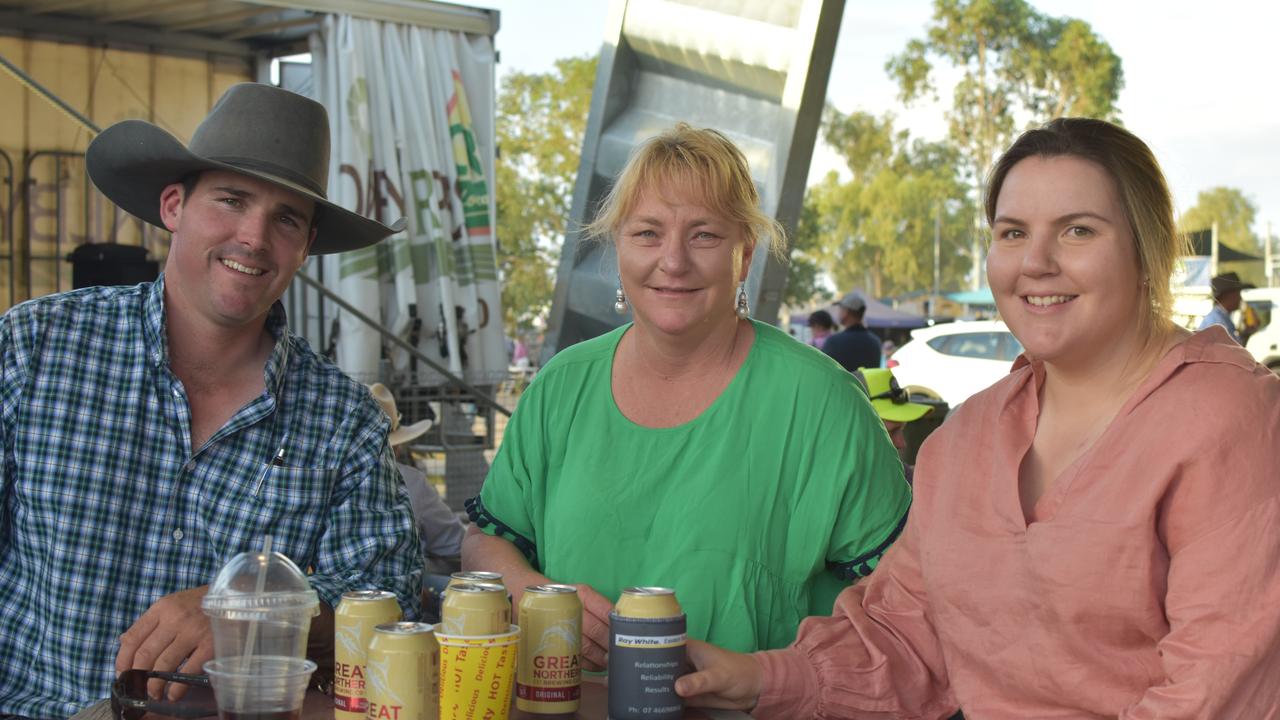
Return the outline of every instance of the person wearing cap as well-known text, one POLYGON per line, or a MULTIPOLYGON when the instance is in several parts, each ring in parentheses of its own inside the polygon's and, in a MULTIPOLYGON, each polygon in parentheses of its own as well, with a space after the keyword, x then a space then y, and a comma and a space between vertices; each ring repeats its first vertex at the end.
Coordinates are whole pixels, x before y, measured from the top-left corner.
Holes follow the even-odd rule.
MULTIPOLYGON (((933 407, 910 401, 910 396, 907 390, 900 387, 897 380, 889 369, 865 369, 854 373, 862 385, 866 388, 873 407, 882 421, 891 441, 901 456, 907 449, 905 428, 908 423, 916 421, 933 411, 933 407)), ((904 475, 909 484, 913 484, 914 466, 904 463, 904 475)))
POLYGON ((1203 330, 1215 325, 1222 326, 1237 344, 1244 345, 1248 338, 1256 328, 1249 328, 1242 331, 1237 329, 1231 315, 1242 305, 1242 290, 1253 288, 1252 284, 1242 282, 1236 272, 1227 272, 1211 278, 1211 292, 1214 302, 1213 308, 1204 318, 1197 329, 1203 330))
POLYGON ((423 471, 414 464, 408 445, 427 432, 435 422, 431 417, 403 426, 394 396, 388 387, 381 383, 374 383, 368 387, 372 395, 392 423, 388 441, 395 453, 397 466, 405 483, 421 543, 422 554, 429 572, 447 575, 455 571, 461 554, 461 546, 465 528, 457 514, 450 509, 423 471))
POLYGON ((849 292, 837 304, 843 330, 829 337, 822 348, 823 352, 834 359, 850 373, 862 368, 877 368, 881 366, 881 341, 863 323, 866 307, 865 301, 857 292, 849 292))
POLYGON ((248 83, 230 87, 195 132, 189 147, 150 123, 128 119, 103 131, 87 146, 86 170, 97 187, 122 209, 173 234, 164 271, 157 280, 131 287, 96 287, 42 297, 12 308, 0 320, 0 663, 0 716, 65 717, 108 695, 116 673, 129 668, 199 672, 214 650, 201 600, 219 567, 240 552, 259 549, 270 535, 273 548, 304 568, 323 605, 309 635, 314 643, 332 642, 332 609, 344 591, 374 587, 395 592, 410 619, 419 613, 422 561, 409 504, 386 439, 390 422, 368 393, 289 330, 280 298, 306 257, 372 246, 396 230, 327 202, 329 129, 326 111, 317 102, 270 86, 248 83))

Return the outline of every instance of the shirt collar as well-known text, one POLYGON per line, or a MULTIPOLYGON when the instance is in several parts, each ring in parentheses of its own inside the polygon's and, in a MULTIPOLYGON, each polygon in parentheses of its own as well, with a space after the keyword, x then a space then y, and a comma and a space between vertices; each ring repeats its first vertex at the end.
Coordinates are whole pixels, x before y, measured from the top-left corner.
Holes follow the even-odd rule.
MULTIPOLYGON (((143 301, 143 330, 147 349, 153 366, 165 365, 168 361, 167 340, 165 328, 164 293, 165 276, 162 272, 152 284, 143 301)), ((290 340, 287 322, 287 314, 282 303, 278 300, 270 306, 264 326, 275 340, 275 345, 264 369, 265 386, 274 397, 289 358, 290 340)))

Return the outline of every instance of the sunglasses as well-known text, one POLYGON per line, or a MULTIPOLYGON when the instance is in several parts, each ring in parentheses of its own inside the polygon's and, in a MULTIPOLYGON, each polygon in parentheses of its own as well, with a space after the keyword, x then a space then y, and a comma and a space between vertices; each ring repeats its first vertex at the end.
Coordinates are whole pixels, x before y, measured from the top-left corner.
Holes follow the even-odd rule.
POLYGON ((909 402, 909 394, 904 388, 893 386, 889 390, 871 397, 870 400, 886 399, 891 400, 893 404, 905 404, 909 402))
POLYGON ((112 685, 111 700, 112 716, 118 720, 141 720, 148 712, 178 718, 199 718, 217 716, 218 710, 211 698, 209 704, 205 704, 150 698, 146 691, 149 680, 157 679, 199 688, 210 688, 209 678, 205 675, 185 674, 132 669, 121 673, 112 685))

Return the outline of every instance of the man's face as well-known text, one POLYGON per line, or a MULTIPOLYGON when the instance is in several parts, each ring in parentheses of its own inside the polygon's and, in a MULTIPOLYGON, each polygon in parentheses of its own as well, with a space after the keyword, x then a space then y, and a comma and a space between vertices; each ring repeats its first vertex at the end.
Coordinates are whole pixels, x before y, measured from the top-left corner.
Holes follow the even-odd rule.
POLYGON ((1242 298, 1241 290, 1233 290, 1222 295, 1219 299, 1219 303, 1229 312, 1233 312, 1240 308, 1242 298))
POLYGON ((883 420, 883 423, 895 448, 900 452, 906 451, 907 446, 904 430, 907 423, 888 420, 883 420))
POLYGON ((231 328, 248 326, 262 321, 272 304, 279 299, 306 257, 316 232, 310 226, 315 207, 311 199, 247 175, 224 171, 203 172, 188 197, 181 182, 167 186, 161 193, 161 218, 174 234, 166 267, 166 297, 175 312, 191 313, 214 325, 231 328))

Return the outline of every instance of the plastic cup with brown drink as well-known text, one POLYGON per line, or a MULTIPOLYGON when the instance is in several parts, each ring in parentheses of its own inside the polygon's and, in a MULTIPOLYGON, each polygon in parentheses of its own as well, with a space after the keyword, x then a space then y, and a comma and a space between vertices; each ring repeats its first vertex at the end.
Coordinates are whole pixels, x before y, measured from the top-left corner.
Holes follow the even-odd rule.
POLYGON ((317 597, 299 568, 284 555, 271 551, 268 537, 262 551, 238 554, 221 569, 202 602, 202 610, 209 616, 214 642, 215 658, 204 665, 212 685, 220 716, 227 720, 280 720, 299 717, 307 683, 316 666, 304 656, 312 618, 319 613, 317 597))

